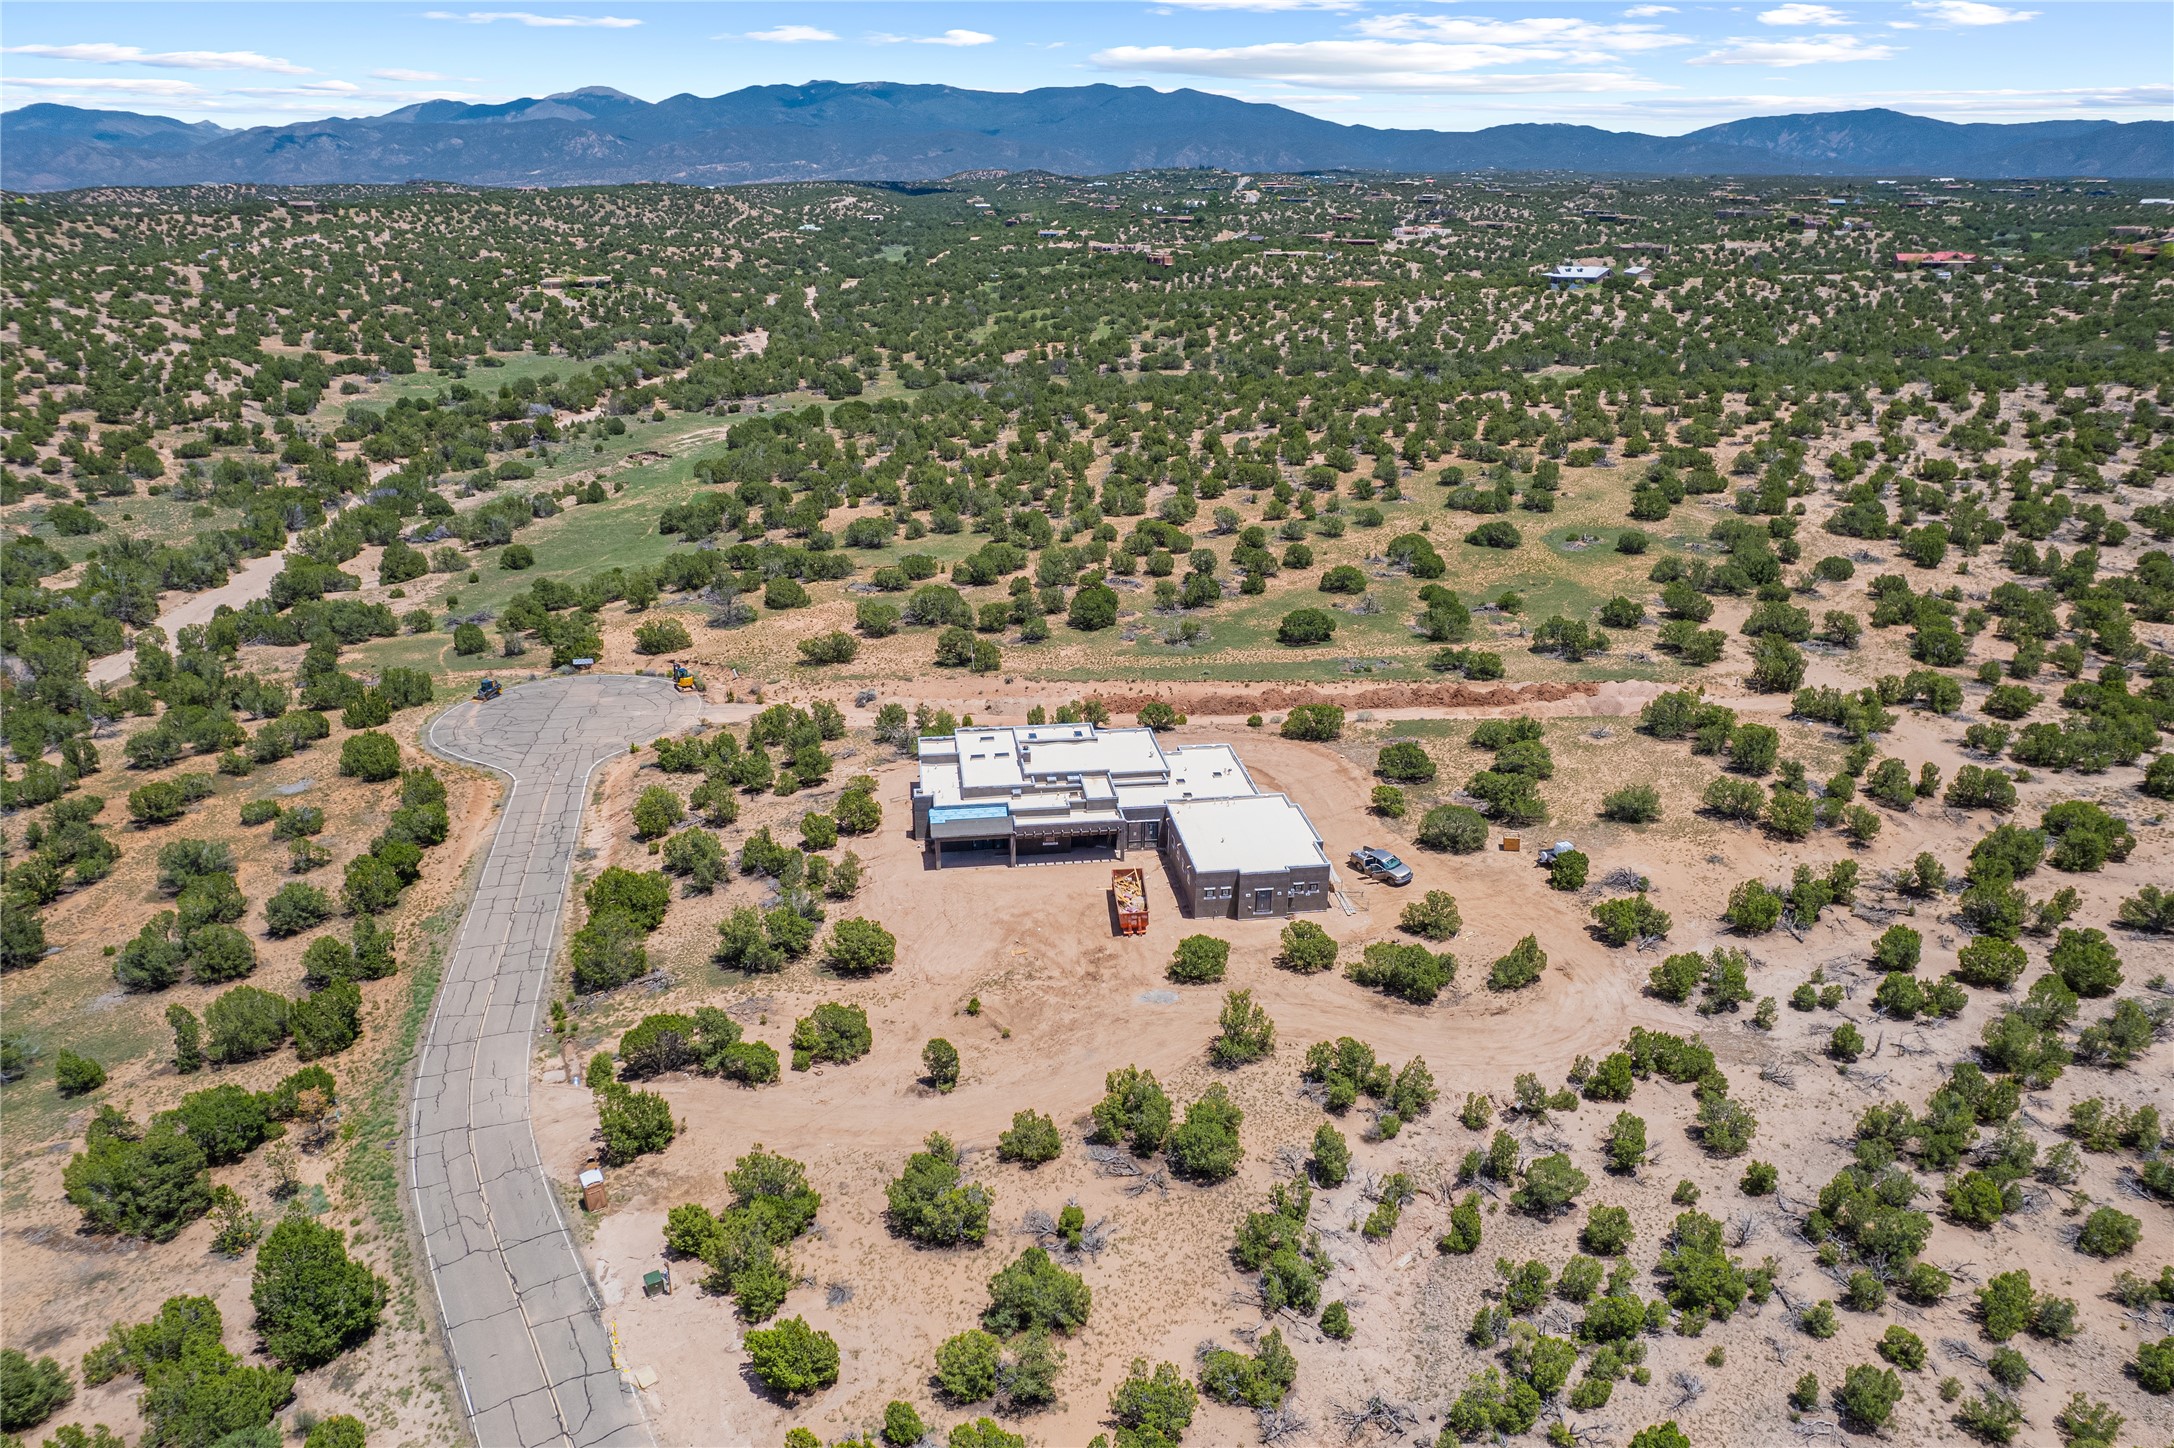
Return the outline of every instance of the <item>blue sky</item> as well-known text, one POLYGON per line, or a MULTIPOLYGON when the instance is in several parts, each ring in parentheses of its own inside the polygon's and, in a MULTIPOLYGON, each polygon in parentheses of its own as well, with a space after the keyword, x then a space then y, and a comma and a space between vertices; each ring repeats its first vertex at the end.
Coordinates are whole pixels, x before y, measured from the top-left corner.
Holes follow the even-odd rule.
POLYGON ((46 102, 145 111, 238 125, 374 114, 435 96, 494 101, 604 84, 646 99, 813 79, 930 82, 999 90, 1098 83, 1194 88, 1285 105, 1340 122, 1453 130, 1537 119, 1670 134, 1747 114, 1884 106, 1956 120, 2174 117, 2174 7, 2163 0, 1904 0, 1875 4, 1773 0, 1763 5, 1509 3, 1432 0, 1014 0, 992 3, 543 3, 539 0, 469 0, 443 5, 399 3, 124 4, 8 0, 0 43, 0 105, 46 102))

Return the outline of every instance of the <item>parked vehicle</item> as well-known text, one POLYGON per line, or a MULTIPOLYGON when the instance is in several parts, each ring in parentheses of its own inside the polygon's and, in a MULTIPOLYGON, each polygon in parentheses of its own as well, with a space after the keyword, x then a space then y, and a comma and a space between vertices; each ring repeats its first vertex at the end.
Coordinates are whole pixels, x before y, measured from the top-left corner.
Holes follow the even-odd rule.
POLYGON ((1412 870, 1395 855, 1378 847, 1366 846, 1353 851, 1349 858, 1349 864, 1369 878, 1396 886, 1408 885, 1413 879, 1412 870))

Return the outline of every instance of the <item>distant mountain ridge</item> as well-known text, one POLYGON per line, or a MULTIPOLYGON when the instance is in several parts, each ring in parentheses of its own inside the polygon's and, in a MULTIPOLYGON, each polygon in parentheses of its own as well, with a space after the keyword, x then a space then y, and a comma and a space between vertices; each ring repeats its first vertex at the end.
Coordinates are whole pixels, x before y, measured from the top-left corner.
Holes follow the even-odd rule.
POLYGON ((914 180, 984 169, 1039 169, 1068 175, 1203 166, 1255 171, 1350 169, 1402 172, 1551 169, 1616 174, 1761 174, 2174 177, 2174 121, 2058 121, 2018 124, 1957 124, 1880 109, 1737 120, 1672 138, 1562 124, 1508 125, 1461 133, 1339 125, 1281 107, 1191 91, 1103 85, 989 93, 940 85, 819 82, 751 87, 707 99, 683 93, 652 104, 602 86, 488 105, 432 100, 383 115, 235 129, 144 114, 37 104, 0 114, 0 186, 19 191, 228 182, 287 185, 435 180, 483 185, 717 184, 810 179, 914 180))

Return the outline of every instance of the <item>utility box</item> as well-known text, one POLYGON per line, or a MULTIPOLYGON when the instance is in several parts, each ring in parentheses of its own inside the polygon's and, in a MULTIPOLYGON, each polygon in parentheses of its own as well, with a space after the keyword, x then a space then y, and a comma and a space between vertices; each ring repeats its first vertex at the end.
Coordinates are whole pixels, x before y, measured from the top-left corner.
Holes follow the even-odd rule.
POLYGON ((1521 850, 1521 837, 1513 835, 1503 836, 1500 845, 1500 849, 1505 852, 1517 852, 1521 850))
POLYGON ((653 1297, 661 1295, 670 1295, 672 1289, 669 1268, 653 1270, 646 1273, 641 1281, 645 1297, 653 1297))
POLYGON ((591 1165, 584 1168, 578 1179, 582 1194, 582 1203, 584 1210, 592 1213, 605 1211, 608 1206, 608 1193, 603 1174, 597 1167, 591 1165))

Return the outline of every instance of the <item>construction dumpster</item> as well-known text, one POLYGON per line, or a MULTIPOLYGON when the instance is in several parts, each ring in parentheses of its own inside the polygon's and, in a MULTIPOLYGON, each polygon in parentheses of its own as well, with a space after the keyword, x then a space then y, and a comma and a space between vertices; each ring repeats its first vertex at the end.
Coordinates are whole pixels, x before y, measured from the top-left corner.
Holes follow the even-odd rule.
POLYGON ((1148 907, 1145 893, 1143 871, 1136 866, 1113 870, 1111 890, 1115 904, 1119 933, 1123 935, 1144 935, 1148 925, 1148 907))

